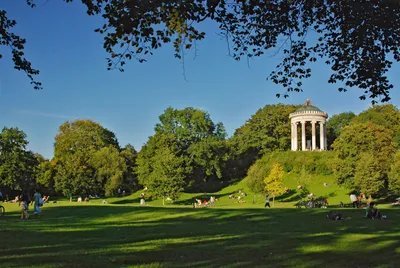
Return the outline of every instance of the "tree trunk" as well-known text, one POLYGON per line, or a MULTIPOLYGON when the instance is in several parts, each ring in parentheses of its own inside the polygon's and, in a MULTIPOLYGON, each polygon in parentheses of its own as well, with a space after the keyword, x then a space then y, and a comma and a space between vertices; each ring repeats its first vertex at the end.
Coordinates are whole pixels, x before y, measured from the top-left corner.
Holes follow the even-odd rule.
POLYGON ((253 195, 253 199, 252 203, 255 204, 256 202, 256 194, 253 195))
POLYGON ((164 202, 165 198, 164 196, 163 199, 163 207, 165 204, 165 200, 164 202))
POLYGON ((274 202, 275 196, 273 194, 273 209, 274 207, 274 202))
POLYGON ((70 196, 70 202, 72 202, 72 196, 70 196))

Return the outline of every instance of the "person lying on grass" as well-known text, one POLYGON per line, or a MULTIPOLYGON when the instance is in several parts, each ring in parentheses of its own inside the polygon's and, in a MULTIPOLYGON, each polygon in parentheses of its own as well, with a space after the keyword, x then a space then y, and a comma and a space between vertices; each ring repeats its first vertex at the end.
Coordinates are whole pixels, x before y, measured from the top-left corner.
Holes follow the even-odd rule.
POLYGON ((332 211, 331 211, 326 215, 327 219, 334 220, 342 220, 345 218, 342 215, 342 214, 332 211))

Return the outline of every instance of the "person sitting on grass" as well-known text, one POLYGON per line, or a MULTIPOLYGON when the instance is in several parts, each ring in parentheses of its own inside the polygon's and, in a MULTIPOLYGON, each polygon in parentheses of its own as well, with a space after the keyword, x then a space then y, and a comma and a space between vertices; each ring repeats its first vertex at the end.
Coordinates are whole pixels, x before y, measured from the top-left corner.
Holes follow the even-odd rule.
POLYGON ((202 206, 202 200, 198 199, 196 199, 197 206, 200 207, 202 206))
POLYGON ((366 218, 373 219, 383 219, 387 217, 383 215, 382 215, 380 211, 376 208, 374 202, 371 202, 366 208, 366 218))

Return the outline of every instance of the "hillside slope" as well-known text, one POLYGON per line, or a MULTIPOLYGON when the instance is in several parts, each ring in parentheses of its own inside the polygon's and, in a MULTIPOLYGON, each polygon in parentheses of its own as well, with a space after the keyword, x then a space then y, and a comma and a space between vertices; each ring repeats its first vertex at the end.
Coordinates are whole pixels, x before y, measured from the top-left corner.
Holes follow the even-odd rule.
MULTIPOLYGON (((193 201, 194 199, 209 200, 210 196, 213 195, 218 199, 215 205, 219 207, 234 208, 244 207, 249 208, 253 207, 258 208, 264 204, 265 197, 259 194, 254 196, 247 186, 247 178, 230 185, 215 193, 183 193, 178 200, 174 202, 165 200, 165 206, 192 206, 193 201), (240 198, 245 202, 241 203, 237 198, 239 195, 239 191, 246 193, 246 196, 240 198), (229 195, 234 195, 236 199, 230 199, 229 195)), ((323 197, 327 198, 330 205, 337 206, 342 201, 345 203, 349 203, 348 191, 334 183, 334 179, 332 175, 320 175, 322 176, 309 175, 307 184, 306 186, 310 193, 312 193, 318 197, 323 197), (326 188, 323 183, 328 183, 326 188)), ((297 188, 298 184, 298 174, 294 173, 287 173, 284 178, 284 185, 292 190, 290 193, 281 197, 278 197, 275 203, 275 207, 288 208, 293 208, 295 203, 297 203, 300 199, 300 193, 297 188)), ((109 198, 107 202, 115 204, 128 204, 139 205, 140 201, 140 194, 144 191, 139 191, 129 196, 118 198, 109 198)), ((152 206, 162 206, 162 199, 150 200, 146 200, 146 204, 152 206)))

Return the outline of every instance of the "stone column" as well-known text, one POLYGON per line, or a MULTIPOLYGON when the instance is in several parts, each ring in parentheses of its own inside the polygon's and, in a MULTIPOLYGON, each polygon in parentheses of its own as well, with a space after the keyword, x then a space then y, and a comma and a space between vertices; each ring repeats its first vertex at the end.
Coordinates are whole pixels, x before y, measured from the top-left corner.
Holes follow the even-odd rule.
POLYGON ((302 150, 305 151, 306 149, 306 126, 305 128, 306 122, 304 121, 300 122, 302 123, 302 150))
POLYGON ((291 150, 294 151, 294 124, 292 121, 291 126, 291 150))
POLYGON ((320 127, 320 150, 325 150, 325 145, 324 147, 325 141, 325 136, 324 125, 322 121, 320 123, 319 121, 320 127))
POLYGON ((310 122, 312 123, 312 150, 314 151, 316 148, 316 122, 314 121, 310 122))
POLYGON ((327 135, 326 132, 327 134, 326 127, 326 122, 324 125, 324 149, 327 150, 327 135))
POLYGON ((294 123, 294 151, 297 151, 298 149, 298 135, 297 124, 299 123, 295 122, 294 123))

